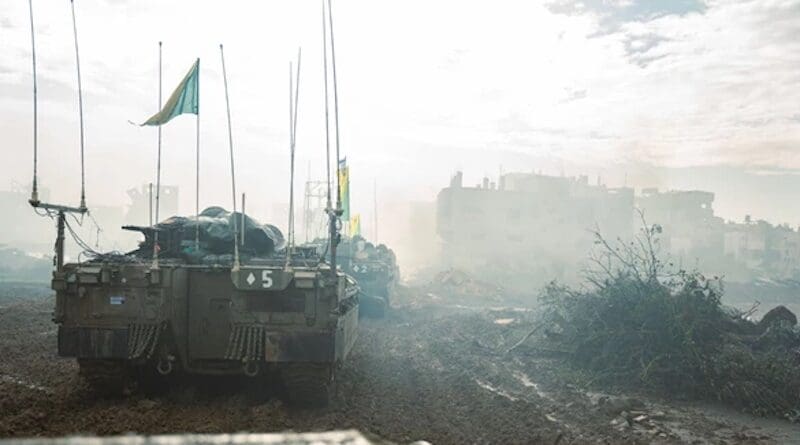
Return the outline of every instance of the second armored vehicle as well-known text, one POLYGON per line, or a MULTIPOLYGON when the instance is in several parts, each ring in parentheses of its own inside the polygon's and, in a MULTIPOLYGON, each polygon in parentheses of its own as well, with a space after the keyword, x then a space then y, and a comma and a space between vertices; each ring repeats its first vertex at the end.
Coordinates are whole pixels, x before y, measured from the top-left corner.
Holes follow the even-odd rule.
MULTIPOLYGON (((344 272, 351 276, 357 281, 360 291, 360 314, 367 317, 382 318, 391 307, 391 297, 395 290, 400 275, 399 270, 394 252, 385 245, 381 244, 376 246, 359 235, 351 237, 343 237, 337 251, 337 261, 341 266, 344 272)), ((320 251, 324 251, 326 240, 317 240, 312 244, 320 251)))

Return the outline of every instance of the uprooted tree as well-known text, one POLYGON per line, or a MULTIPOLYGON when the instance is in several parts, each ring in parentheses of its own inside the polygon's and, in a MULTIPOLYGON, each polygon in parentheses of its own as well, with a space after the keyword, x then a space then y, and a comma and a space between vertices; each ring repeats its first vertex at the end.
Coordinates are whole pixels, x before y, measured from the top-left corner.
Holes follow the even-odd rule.
POLYGON ((549 342, 564 354, 570 364, 589 373, 596 384, 626 386, 630 385, 666 394, 705 399, 717 399, 758 414, 796 417, 800 408, 800 337, 793 314, 782 306, 759 323, 750 322, 743 313, 724 307, 720 301, 723 291, 722 281, 718 277, 708 278, 697 272, 682 270, 663 260, 659 250, 660 225, 647 225, 642 214, 643 229, 630 241, 618 240, 611 242, 595 231, 595 245, 586 274, 587 285, 577 289, 553 283, 547 286, 542 296, 544 321, 549 342))

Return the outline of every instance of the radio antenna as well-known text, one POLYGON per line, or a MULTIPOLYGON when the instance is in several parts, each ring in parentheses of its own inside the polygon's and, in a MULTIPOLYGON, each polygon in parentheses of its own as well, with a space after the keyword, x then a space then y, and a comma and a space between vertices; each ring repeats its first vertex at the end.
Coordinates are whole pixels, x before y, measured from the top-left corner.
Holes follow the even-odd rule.
POLYGON ((338 100, 335 54, 334 33, 331 0, 328 0, 328 14, 330 31, 331 51, 331 64, 333 80, 334 106, 334 118, 336 134, 335 144, 336 152, 337 188, 337 212, 341 212, 341 190, 339 170, 340 166, 340 148, 339 125, 338 100))
POLYGON ((84 124, 83 111, 82 90, 78 41, 77 27, 75 15, 74 0, 70 0, 73 25, 75 48, 78 88, 79 110, 80 134, 80 147, 81 169, 81 195, 79 208, 86 209, 85 189, 84 146, 84 124))
MULTIPOLYGON (((161 186, 161 164, 162 142, 162 126, 158 124, 157 135, 157 170, 155 202, 155 224, 159 223, 160 196, 161 186)), ((158 43, 158 110, 162 110, 162 43, 160 40, 158 43)), ((154 233, 152 269, 158 269, 159 265, 159 258, 158 256, 160 248, 159 243, 159 231, 155 229, 154 233)))
POLYGON ((81 132, 81 201, 79 207, 71 207, 63 205, 44 203, 39 200, 38 191, 38 100, 34 22, 32 0, 29 0, 29 7, 31 26, 31 34, 33 77, 34 122, 33 129, 34 161, 32 191, 29 203, 35 209, 44 210, 45 214, 51 217, 55 214, 57 222, 57 234, 55 246, 55 273, 63 273, 65 232, 66 222, 66 214, 70 213, 84 215, 88 213, 85 203, 85 191, 83 151, 83 125, 82 94, 80 78, 80 67, 78 53, 77 28, 75 19, 74 4, 71 0, 71 4, 76 53, 76 60, 78 64, 78 83, 81 132))
POLYGON ((330 145, 329 124, 329 109, 328 98, 329 100, 328 85, 327 36, 327 23, 325 12, 325 0, 322 0, 322 18, 323 40, 323 52, 324 74, 325 129, 326 157, 327 192, 327 203, 326 210, 329 211, 332 209, 331 191, 330 145))
POLYGON ((32 61, 33 71, 33 159, 33 178, 30 202, 39 202, 38 193, 37 173, 38 161, 38 105, 37 82, 36 57, 34 23, 32 0, 29 1, 31 32, 32 61))
POLYGON ((220 43, 220 50, 223 74, 227 112, 228 132, 229 140, 231 175, 231 180, 233 207, 233 212, 231 222, 233 226, 234 240, 234 261, 232 271, 238 271, 240 268, 238 241, 238 226, 235 222, 233 216, 236 212, 236 196, 235 175, 232 134, 230 108, 227 78, 224 58, 223 45, 220 43))
POLYGON ((290 190, 289 219, 288 236, 286 260, 286 266, 289 267, 291 263, 292 252, 295 240, 294 215, 294 182, 295 160, 296 134, 299 91, 301 59, 301 49, 298 49, 298 58, 297 65, 296 82, 294 82, 294 77, 292 61, 289 65, 290 69, 289 88, 289 107, 290 117, 289 121, 290 127, 290 190))

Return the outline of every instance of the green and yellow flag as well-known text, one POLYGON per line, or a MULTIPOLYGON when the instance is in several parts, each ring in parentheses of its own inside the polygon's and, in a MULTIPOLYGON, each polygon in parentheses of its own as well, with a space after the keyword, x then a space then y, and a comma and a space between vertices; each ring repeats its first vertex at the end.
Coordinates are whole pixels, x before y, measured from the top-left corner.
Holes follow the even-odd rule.
POLYGON ((360 223, 360 214, 356 214, 351 217, 350 222, 350 235, 352 236, 356 236, 361 234, 360 223))
POLYGON ((346 158, 339 160, 339 169, 338 173, 339 177, 339 191, 341 199, 341 204, 343 212, 341 218, 346 222, 350 220, 349 191, 349 168, 346 163, 346 158))
POLYGON ((199 112, 199 57, 189 71, 169 98, 160 111, 151 117, 140 126, 159 126, 168 122, 173 118, 182 114, 193 114, 197 115, 199 112))

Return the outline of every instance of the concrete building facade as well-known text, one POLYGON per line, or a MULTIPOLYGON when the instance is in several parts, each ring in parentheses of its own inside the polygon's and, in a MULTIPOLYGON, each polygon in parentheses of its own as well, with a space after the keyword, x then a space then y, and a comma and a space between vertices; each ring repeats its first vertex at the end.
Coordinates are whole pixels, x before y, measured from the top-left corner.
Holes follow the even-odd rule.
POLYGON ((474 187, 464 187, 462 174, 458 172, 452 179, 449 187, 442 189, 437 198, 437 232, 442 241, 442 258, 448 266, 481 271, 493 274, 523 270, 528 271, 523 279, 536 281, 554 279, 573 281, 580 273, 580 261, 591 247, 594 240, 593 230, 597 230, 612 237, 627 237, 632 231, 633 189, 609 189, 602 185, 591 186, 586 177, 569 178, 530 174, 511 173, 500 176, 496 184, 486 179, 474 187))
POLYGON ((500 176, 495 184, 487 178, 474 186, 464 186, 462 173, 458 172, 438 195, 436 229, 442 245, 442 261, 447 266, 489 274, 504 280, 508 279, 504 274, 529 280, 535 286, 551 280, 571 282, 579 279, 595 241, 594 231, 610 241, 632 239, 644 224, 662 226, 658 244, 663 260, 685 270, 697 270, 711 276, 722 276, 731 281, 745 281, 757 278, 800 279, 800 231, 784 225, 775 226, 764 221, 752 222, 748 216, 743 223, 727 222, 713 212, 714 193, 697 190, 684 191, 645 189, 636 197, 632 188, 609 188, 601 184, 591 185, 585 176, 569 178, 529 173, 509 173, 500 176))

